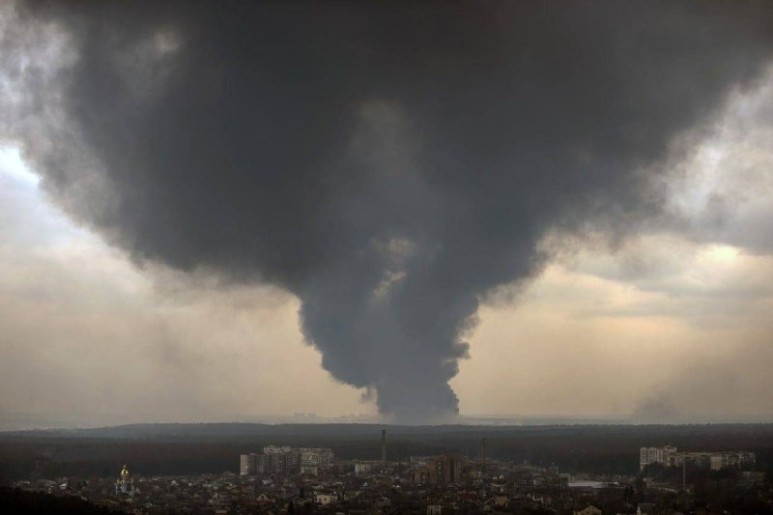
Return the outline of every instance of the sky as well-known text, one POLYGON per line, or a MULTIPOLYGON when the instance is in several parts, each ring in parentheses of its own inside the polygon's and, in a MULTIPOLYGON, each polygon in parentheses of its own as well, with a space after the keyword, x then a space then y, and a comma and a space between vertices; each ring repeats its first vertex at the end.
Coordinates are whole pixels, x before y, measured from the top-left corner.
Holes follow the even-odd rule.
POLYGON ((773 419, 773 201, 773 42, 765 29, 770 8, 715 5, 654 10, 646 4, 532 7, 483 4, 386 7, 382 4, 254 4, 170 3, 157 11, 148 3, 82 2, 76 6, 44 2, 3 5, 0 68, 0 418, 1 427, 76 426, 142 422, 328 419, 434 423, 474 417, 595 419, 639 422, 758 421, 773 419))

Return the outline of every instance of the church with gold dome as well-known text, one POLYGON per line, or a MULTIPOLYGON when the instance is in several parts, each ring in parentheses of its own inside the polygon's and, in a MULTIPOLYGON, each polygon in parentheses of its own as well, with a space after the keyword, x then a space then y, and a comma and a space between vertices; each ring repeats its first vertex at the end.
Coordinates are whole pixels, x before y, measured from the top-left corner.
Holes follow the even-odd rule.
POLYGON ((133 479, 130 478, 130 474, 126 464, 124 464, 118 478, 115 483, 116 495, 133 497, 134 493, 134 486, 133 479))

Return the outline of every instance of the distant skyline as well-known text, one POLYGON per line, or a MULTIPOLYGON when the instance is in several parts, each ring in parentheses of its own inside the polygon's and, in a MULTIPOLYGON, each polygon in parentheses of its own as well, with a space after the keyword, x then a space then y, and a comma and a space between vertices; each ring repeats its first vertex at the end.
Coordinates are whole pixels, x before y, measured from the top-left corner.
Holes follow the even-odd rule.
POLYGON ((139 422, 249 421, 311 413, 323 419, 356 416, 396 423, 446 423, 478 417, 591 419, 639 422, 773 421, 773 42, 765 27, 773 8, 711 4, 705 12, 635 3, 627 10, 606 2, 584 9, 428 5, 424 8, 296 4, 296 9, 235 2, 210 18, 216 4, 169 3, 157 13, 146 3, 86 2, 73 6, 11 2, 0 7, 0 413, 0 429, 49 425, 89 426, 139 422))

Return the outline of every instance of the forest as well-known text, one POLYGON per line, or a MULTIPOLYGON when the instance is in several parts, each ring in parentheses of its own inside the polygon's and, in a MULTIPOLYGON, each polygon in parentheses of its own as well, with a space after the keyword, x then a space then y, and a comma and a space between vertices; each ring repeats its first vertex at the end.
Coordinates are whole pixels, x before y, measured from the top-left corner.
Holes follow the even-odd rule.
POLYGON ((165 424, 131 425, 95 429, 0 432, 0 484, 16 480, 73 476, 88 477, 110 477, 116 475, 125 462, 135 474, 148 476, 238 472, 239 454, 259 451, 267 445, 330 447, 338 459, 379 459, 381 454, 381 429, 387 430, 387 456, 390 461, 406 461, 412 456, 454 454, 476 460, 484 453, 487 459, 527 462, 537 465, 555 465, 563 472, 603 474, 634 474, 638 472, 640 447, 671 444, 684 451, 746 450, 757 453, 757 470, 771 472, 773 468, 773 424, 647 425, 475 426, 398 426, 367 424, 165 424))

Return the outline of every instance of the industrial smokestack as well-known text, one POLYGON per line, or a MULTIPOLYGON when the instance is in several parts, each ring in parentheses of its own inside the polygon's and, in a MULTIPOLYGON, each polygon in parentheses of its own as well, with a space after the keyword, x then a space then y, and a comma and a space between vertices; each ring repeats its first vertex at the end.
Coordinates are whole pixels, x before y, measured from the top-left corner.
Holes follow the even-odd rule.
POLYGON ((481 468, 483 472, 485 472, 486 450, 486 438, 482 438, 481 443, 480 455, 481 459, 481 468))
POLYGON ((383 463, 386 463, 386 430, 382 428, 381 439, 381 459, 383 463))

